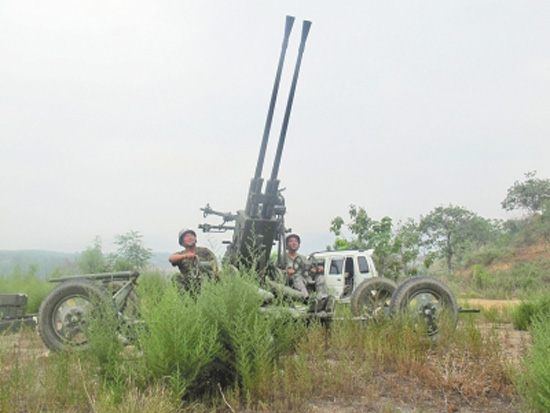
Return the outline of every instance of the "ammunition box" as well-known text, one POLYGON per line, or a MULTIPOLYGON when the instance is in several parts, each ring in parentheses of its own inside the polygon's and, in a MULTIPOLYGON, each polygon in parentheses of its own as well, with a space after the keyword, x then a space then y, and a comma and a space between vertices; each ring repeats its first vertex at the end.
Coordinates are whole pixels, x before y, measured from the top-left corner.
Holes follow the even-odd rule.
POLYGON ((0 294, 0 319, 13 319, 20 318, 24 316, 26 312, 26 307, 28 298, 26 294, 0 294))

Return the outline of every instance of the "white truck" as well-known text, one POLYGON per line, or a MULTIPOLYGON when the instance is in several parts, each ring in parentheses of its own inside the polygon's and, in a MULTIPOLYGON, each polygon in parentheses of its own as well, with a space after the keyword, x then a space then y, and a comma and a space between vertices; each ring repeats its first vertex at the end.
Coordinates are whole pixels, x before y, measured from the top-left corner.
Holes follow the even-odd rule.
POLYGON ((365 280, 378 276, 372 257, 372 250, 346 250, 344 251, 325 251, 313 253, 310 259, 317 264, 324 267, 324 274, 327 287, 331 293, 341 302, 348 302, 350 301, 353 290, 365 280))
POLYGON ((391 280, 378 275, 372 256, 373 250, 342 250, 340 251, 326 251, 316 252, 310 255, 309 261, 318 267, 324 267, 324 276, 328 291, 341 303, 350 304, 353 316, 372 318, 389 312, 392 296, 397 288, 397 284, 391 280))
MULTIPOLYGON (((437 331, 437 319, 444 306, 448 308, 452 318, 456 319, 459 312, 469 311, 458 308, 454 295, 441 281, 428 277, 413 277, 406 280, 398 286, 395 281, 378 275, 372 257, 372 250, 346 250, 342 251, 325 251, 312 253, 309 258, 312 264, 324 268, 325 281, 330 294, 332 294, 341 302, 350 304, 351 312, 354 316, 364 318, 376 318, 391 313, 411 312, 422 316, 428 324, 428 331, 434 335, 437 331)), ((475 312, 478 310, 472 309, 469 312, 475 312)))

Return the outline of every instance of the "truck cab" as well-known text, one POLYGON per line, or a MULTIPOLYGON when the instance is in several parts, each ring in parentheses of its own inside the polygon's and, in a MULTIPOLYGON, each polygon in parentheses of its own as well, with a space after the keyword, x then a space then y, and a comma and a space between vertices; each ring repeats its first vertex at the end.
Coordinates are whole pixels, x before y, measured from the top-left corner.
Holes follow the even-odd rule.
POLYGON ((340 301, 345 302, 349 302, 353 290, 364 280, 378 276, 372 257, 372 250, 345 250, 341 251, 324 251, 311 254, 311 261, 315 263, 319 266, 323 266, 325 279, 329 293, 334 295, 340 301))

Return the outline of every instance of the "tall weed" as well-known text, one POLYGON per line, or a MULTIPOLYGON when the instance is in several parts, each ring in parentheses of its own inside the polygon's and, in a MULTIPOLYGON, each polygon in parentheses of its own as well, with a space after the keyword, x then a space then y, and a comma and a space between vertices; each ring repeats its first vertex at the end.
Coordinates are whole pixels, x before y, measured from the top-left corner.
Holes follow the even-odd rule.
POLYGON ((126 363, 125 371, 132 371, 132 380, 144 387, 162 382, 169 388, 175 398, 193 399, 204 394, 218 394, 220 386, 225 389, 236 389, 239 394, 257 395, 270 386, 270 379, 278 358, 291 350, 301 327, 287 312, 280 312, 277 317, 260 312, 263 299, 258 292, 258 283, 253 275, 239 275, 222 273, 218 281, 204 281, 200 292, 183 292, 170 283, 149 280, 140 284, 140 312, 142 323, 136 330, 139 356, 133 363, 126 363))
POLYGON ((87 410, 90 400, 98 393, 94 378, 95 368, 87 362, 80 362, 80 354, 58 353, 45 356, 38 337, 32 329, 24 329, 18 335, 1 336, 0 357, 0 412, 19 411, 63 411, 74 412, 87 410))
POLYGON ((539 295, 541 296, 536 296, 526 301, 522 301, 512 312, 512 321, 514 328, 521 330, 527 330, 533 320, 538 316, 543 316, 545 317, 550 316, 550 296, 546 295, 539 295))
POLYGON ((524 371, 518 376, 517 387, 519 392, 523 399, 529 407, 536 411, 550 411, 550 359, 548 356, 550 345, 550 314, 541 315, 535 316, 532 322, 530 330, 533 338, 533 344, 529 350, 528 354, 523 360, 524 371))
POLYGON ((141 312, 144 325, 138 329, 138 340, 142 356, 141 373, 148 383, 162 380, 166 381, 177 397, 182 397, 191 386, 199 387, 199 377, 205 381, 210 371, 215 368, 214 363, 215 357, 224 358, 222 347, 218 340, 218 330, 216 325, 209 323, 202 311, 189 293, 181 294, 175 286, 167 285, 161 296, 157 297, 153 295, 142 297, 141 306, 141 312))
POLYGON ((282 311, 275 316, 259 311, 264 299, 258 292, 259 287, 254 274, 233 275, 226 273, 221 276, 219 281, 207 283, 197 298, 197 306, 208 322, 218 328, 218 340, 224 348, 223 358, 218 359, 223 371, 228 382, 236 381, 240 387, 254 394, 269 385, 269 380, 274 363, 280 356, 289 352, 304 326, 291 317, 290 313, 282 311))

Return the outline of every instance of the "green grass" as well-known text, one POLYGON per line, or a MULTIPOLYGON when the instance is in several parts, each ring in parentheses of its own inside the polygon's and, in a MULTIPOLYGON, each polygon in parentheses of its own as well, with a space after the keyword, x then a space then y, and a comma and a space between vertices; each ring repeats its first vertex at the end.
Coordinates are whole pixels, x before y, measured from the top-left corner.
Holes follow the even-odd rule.
POLYGON ((548 356, 550 345, 550 316, 547 312, 546 314, 533 317, 530 329, 533 339, 533 343, 527 355, 523 360, 523 370, 519 375, 517 381, 517 386, 521 396, 527 405, 534 411, 550 411, 550 360, 548 356))
POLYGON ((550 316, 550 296, 546 295, 538 295, 538 294, 530 299, 522 302, 515 309, 512 313, 512 322, 515 328, 521 330, 527 330, 536 317, 545 317, 550 316))
POLYGON ((40 279, 32 273, 23 274, 17 273, 10 276, 0 276, 0 293, 4 294, 19 293, 27 294, 28 298, 26 311, 28 314, 37 313, 41 302, 45 295, 56 285, 40 279))

